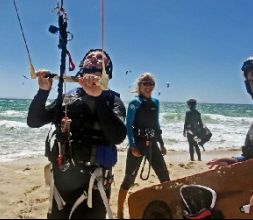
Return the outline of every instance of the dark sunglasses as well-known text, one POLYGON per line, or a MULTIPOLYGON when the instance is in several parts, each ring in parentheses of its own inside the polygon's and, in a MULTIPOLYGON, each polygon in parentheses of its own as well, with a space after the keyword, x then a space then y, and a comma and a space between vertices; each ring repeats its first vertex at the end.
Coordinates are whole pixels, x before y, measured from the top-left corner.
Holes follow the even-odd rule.
POLYGON ((145 81, 140 83, 145 86, 155 86, 155 83, 153 82, 147 81, 146 83, 145 81))

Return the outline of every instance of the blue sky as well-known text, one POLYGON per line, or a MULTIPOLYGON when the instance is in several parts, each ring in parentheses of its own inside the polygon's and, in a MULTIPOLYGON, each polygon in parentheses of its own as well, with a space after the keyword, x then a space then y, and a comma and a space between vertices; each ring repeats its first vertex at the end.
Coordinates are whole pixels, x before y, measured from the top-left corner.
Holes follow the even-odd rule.
MULTIPOLYGON (((157 84, 153 95, 163 101, 175 101, 184 102, 190 98, 195 98, 200 102, 223 103, 251 103, 251 100, 244 87, 242 74, 240 69, 243 62, 247 57, 253 54, 253 39, 252 12, 253 0, 122 0, 104 0, 105 8, 105 49, 110 55, 114 63, 113 78, 110 82, 110 87, 121 93, 122 99, 126 101, 134 97, 128 90, 140 73, 148 71, 154 74, 157 84), (166 87, 166 82, 170 82, 170 88, 166 87), (131 70, 130 74, 125 74, 127 70, 131 70)), ((1 0, 0 15, 0 77, 0 97, 32 98, 37 90, 37 80, 26 80, 22 75, 28 75, 28 59, 12 0, 1 0)), ((58 41, 58 35, 49 34, 48 27, 52 24, 57 25, 57 14, 50 11, 56 6, 57 1, 51 0, 16 0, 33 63, 36 69, 48 69, 53 72, 59 72, 60 56, 60 51, 57 47, 58 41)), ((68 14, 68 30, 74 34, 74 39, 68 43, 68 48, 77 67, 85 52, 92 48, 101 48, 101 7, 100 0, 64 0, 64 7, 68 14)), ((57 82, 54 82, 55 87, 51 94, 51 98, 57 98, 57 82)), ((76 84, 68 84, 68 90, 79 85, 76 84)), ((66 74, 74 75, 76 71, 66 74)))

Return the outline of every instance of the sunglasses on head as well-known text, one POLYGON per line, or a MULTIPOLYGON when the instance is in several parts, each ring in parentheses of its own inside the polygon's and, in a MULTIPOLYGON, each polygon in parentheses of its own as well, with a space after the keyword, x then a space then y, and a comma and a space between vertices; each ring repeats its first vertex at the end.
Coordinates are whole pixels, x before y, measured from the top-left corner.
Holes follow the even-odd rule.
POLYGON ((155 83, 150 81, 144 81, 140 83, 143 85, 146 86, 155 86, 155 83))

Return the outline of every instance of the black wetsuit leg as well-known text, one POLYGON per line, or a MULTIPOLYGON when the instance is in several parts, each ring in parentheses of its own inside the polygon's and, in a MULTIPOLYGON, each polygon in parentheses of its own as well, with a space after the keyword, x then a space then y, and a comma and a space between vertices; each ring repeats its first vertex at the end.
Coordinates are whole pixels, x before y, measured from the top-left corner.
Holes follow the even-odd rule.
POLYGON ((195 150, 198 157, 198 160, 201 161, 201 154, 200 149, 197 143, 195 145, 194 143, 195 150))
MULTIPOLYGON (((155 142, 152 147, 152 158, 151 165, 156 174, 160 181, 160 182, 169 181, 170 179, 169 174, 164 158, 161 153, 159 148, 156 142, 155 142)), ((149 159, 148 157, 147 159, 149 159)))
POLYGON ((133 184, 135 180, 140 166, 143 158, 143 156, 141 157, 136 157, 132 155, 131 150, 129 147, 127 154, 126 164, 125 175, 124 179, 121 185, 121 189, 128 190, 133 184))
POLYGON ((52 209, 51 213, 47 213, 47 219, 65 219, 69 218, 69 214, 71 209, 67 203, 64 208, 60 211, 58 210, 55 199, 53 199, 52 209))
POLYGON ((189 145, 189 149, 190 159, 192 161, 194 161, 194 142, 195 142, 192 135, 188 133, 187 136, 188 141, 189 145))
MULTIPOLYGON (((77 208, 72 215, 71 219, 105 219, 106 217, 106 210, 99 192, 98 190, 93 190, 93 199, 92 208, 87 207, 87 200, 80 204, 77 208)), ((53 200, 53 202, 52 213, 47 215, 48 220, 49 219, 69 219, 69 215, 71 211, 71 209, 76 200, 78 199, 81 194, 80 190, 79 192, 64 193, 64 196, 61 192, 61 194, 64 199, 66 203, 63 210, 59 211, 56 204, 55 200, 53 200)))
POLYGON ((196 152, 196 153, 198 157, 199 162, 201 159, 201 153, 199 147, 197 143, 194 139, 194 136, 188 133, 187 136, 189 145, 189 149, 190 157, 191 161, 194 161, 194 147, 196 152))

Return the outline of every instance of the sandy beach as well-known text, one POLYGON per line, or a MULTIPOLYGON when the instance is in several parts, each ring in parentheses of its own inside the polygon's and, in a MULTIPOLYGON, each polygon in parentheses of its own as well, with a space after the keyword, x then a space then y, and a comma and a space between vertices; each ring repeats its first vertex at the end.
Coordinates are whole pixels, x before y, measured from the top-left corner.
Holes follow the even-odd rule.
MULTIPOLYGON (((49 187, 45 185, 44 178, 44 167, 48 162, 46 158, 42 157, 43 158, 21 160, 13 162, 5 163, 0 164, 0 182, 1 186, 0 191, 1 196, 0 209, 0 218, 13 219, 18 219, 22 218, 29 219, 41 219, 46 218, 46 216, 48 205, 49 187)), ((208 151, 202 152, 202 162, 196 161, 193 162, 189 161, 189 152, 184 152, 168 151, 165 157, 166 162, 172 180, 187 176, 208 170, 206 162, 215 158, 228 157, 235 155, 240 155, 240 150, 220 150, 216 151, 208 151)), ((123 178, 125 167, 126 152, 119 152, 118 157, 118 162, 114 169, 115 181, 112 186, 111 205, 114 216, 116 217, 117 201, 117 196, 120 185, 123 178)), ((154 185, 160 183, 151 169, 150 177, 147 181, 143 181, 138 176, 134 185, 130 190, 129 193, 134 192, 142 188, 154 185)), ((125 218, 129 218, 127 203, 125 204, 125 218)))

